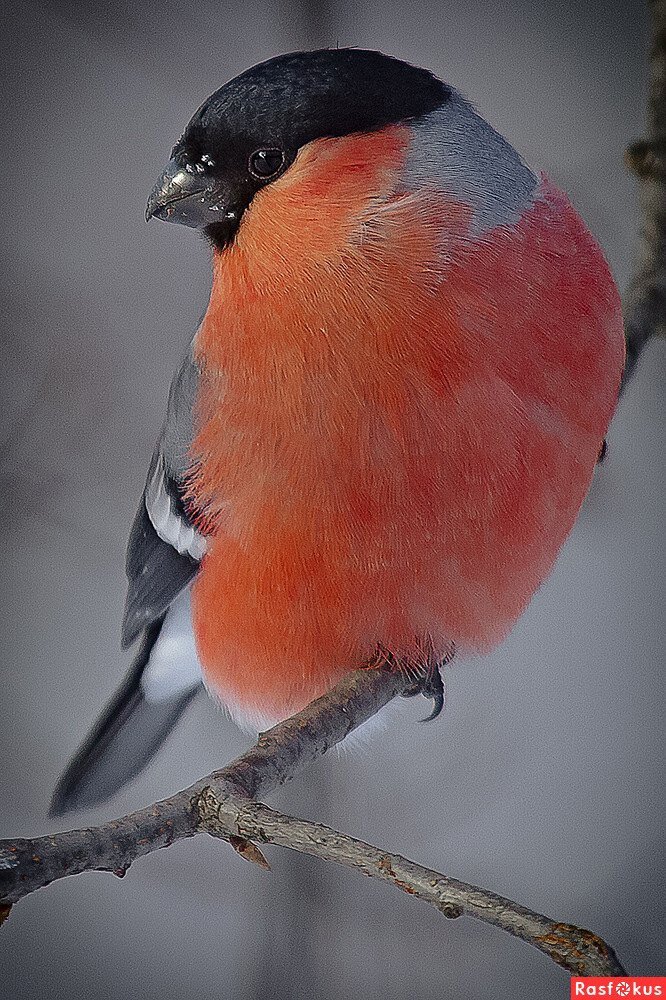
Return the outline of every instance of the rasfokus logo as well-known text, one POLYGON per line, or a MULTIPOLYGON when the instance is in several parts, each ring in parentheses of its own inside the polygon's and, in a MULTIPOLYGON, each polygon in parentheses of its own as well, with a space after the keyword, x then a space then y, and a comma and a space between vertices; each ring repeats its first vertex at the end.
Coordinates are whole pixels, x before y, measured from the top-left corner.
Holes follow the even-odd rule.
POLYGON ((640 977, 624 976, 622 977, 573 977, 570 981, 570 998, 619 998, 642 997, 666 997, 666 977, 640 977))

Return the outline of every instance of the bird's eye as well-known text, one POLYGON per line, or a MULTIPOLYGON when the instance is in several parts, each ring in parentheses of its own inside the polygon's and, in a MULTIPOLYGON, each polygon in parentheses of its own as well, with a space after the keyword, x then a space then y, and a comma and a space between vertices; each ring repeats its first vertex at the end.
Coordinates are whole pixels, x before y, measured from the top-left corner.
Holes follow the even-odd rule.
POLYGON ((249 170, 252 175, 259 179, 264 180, 274 177, 281 169, 285 160, 284 154, 282 150, 275 148, 257 150, 251 156, 249 162, 249 170))

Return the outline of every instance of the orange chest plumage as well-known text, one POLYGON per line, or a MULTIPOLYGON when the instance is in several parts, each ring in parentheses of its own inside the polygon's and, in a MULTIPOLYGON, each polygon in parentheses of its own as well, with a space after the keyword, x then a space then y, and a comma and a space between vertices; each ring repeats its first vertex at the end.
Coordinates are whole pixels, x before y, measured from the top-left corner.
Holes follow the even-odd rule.
POLYGON ((379 134, 313 143, 284 177, 255 198, 233 247, 216 260, 212 298, 195 346, 203 369, 190 491, 212 539, 193 593, 194 626, 208 687, 252 717, 279 718, 297 709, 383 645, 399 653, 427 634, 439 649, 451 638, 464 648, 485 650, 504 636, 550 569, 583 500, 616 397, 622 361, 622 331, 618 297, 602 255, 563 195, 543 181, 533 204, 515 226, 473 235, 470 209, 435 192, 402 193, 396 185, 408 141, 405 129, 391 129, 379 134))

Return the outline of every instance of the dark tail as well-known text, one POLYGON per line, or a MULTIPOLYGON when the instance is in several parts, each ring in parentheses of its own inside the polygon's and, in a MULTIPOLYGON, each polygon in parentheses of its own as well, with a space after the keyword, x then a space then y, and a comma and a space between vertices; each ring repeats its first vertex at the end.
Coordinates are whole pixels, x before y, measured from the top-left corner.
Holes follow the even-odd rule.
POLYGON ((141 677, 162 625, 162 619, 147 629, 136 657, 125 679, 107 706, 84 742, 75 754, 56 786, 49 811, 50 816, 61 816, 72 810, 91 807, 108 799, 147 765, 164 741, 197 691, 195 687, 158 702, 145 700, 141 686, 141 677))

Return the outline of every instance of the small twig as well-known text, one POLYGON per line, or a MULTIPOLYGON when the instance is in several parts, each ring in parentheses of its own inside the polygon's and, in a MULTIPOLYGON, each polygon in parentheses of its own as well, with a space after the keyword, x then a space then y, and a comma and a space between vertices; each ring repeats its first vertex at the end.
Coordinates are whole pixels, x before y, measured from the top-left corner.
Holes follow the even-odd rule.
POLYGON ((626 291, 624 304, 627 356, 623 382, 624 387, 632 375, 641 352, 652 337, 665 335, 666 331, 666 0, 650 0, 652 24, 652 41, 650 55, 650 86, 648 107, 647 138, 630 146, 626 154, 627 165, 635 172, 640 181, 639 196, 642 214, 639 250, 634 275, 626 291))
POLYGON ((258 743, 236 761, 166 800, 97 828, 72 831, 48 837, 0 842, 0 906, 12 903, 59 878, 91 870, 105 870, 123 876, 135 858, 204 831, 229 841, 241 856, 266 868, 268 864, 256 843, 271 843, 361 870, 437 907, 447 918, 466 914, 501 928, 535 946, 560 965, 578 974, 613 975, 623 971, 612 949, 592 933, 542 916, 484 889, 460 882, 316 823, 283 815, 254 800, 290 779, 299 767, 324 753, 396 696, 412 688, 411 678, 386 666, 353 672, 329 693, 259 738, 258 743))
POLYGON ((578 975, 616 975, 625 973, 613 950, 601 939, 590 932, 569 924, 557 922, 487 890, 457 880, 317 823, 285 815, 257 802, 244 802, 232 797, 218 798, 211 787, 203 789, 197 801, 202 830, 226 840, 235 835, 246 841, 274 844, 362 871, 366 875, 391 883, 402 891, 428 903, 450 918, 468 915, 500 928, 541 950, 559 965, 578 975))

